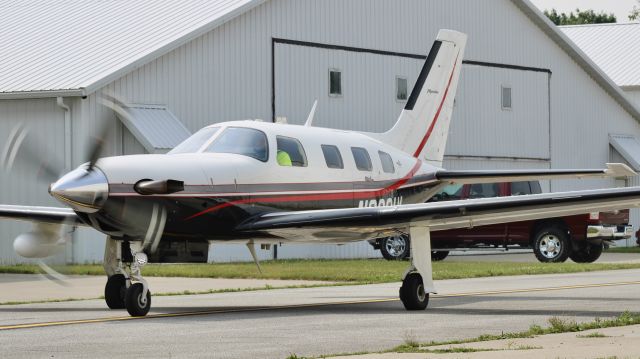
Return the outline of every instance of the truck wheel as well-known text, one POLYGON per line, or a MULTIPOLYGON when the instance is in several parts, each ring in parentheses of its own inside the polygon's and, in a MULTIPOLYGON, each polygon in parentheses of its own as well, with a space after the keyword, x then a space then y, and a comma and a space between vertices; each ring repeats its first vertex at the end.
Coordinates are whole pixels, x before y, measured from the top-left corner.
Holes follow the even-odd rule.
POLYGON ((586 243, 586 245, 578 250, 574 250, 569 256, 574 262, 579 263, 592 263, 596 261, 601 255, 603 251, 603 247, 604 247, 603 243, 595 244, 590 243, 586 243))
POLYGON ((431 257, 432 261, 441 261, 445 259, 449 254, 449 251, 432 251, 431 253, 431 257))
POLYGON ((550 226, 548 227, 544 227, 536 232, 533 243, 533 250, 536 257, 540 262, 546 263, 565 262, 569 256, 571 249, 571 245, 568 234, 563 230, 557 227, 550 226))
POLYGON ((383 257, 388 260, 403 260, 409 257, 410 251, 410 240, 408 235, 402 234, 397 234, 399 235, 383 238, 380 242, 380 250, 383 257))

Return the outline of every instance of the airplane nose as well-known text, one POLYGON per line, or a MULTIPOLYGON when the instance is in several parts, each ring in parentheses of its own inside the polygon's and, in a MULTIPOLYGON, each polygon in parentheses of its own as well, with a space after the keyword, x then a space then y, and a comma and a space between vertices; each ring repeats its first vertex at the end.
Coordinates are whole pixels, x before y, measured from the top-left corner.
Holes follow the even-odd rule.
POLYGON ((107 178, 102 171, 95 167, 88 171, 86 166, 82 166, 65 175, 49 187, 49 192, 52 196, 66 205, 77 211, 85 213, 95 213, 101 209, 108 197, 109 187, 107 178))

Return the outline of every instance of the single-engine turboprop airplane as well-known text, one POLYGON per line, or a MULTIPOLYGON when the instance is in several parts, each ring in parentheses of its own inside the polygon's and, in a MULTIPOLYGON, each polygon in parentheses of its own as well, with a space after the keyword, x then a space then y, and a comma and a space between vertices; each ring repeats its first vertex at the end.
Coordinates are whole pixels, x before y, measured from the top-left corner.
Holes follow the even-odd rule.
POLYGON ((605 170, 451 171, 441 169, 446 141, 467 36, 451 30, 440 30, 405 107, 393 128, 386 133, 364 133, 312 127, 311 118, 305 126, 247 121, 218 123, 200 130, 166 155, 153 154, 100 158, 94 150, 90 160, 50 185, 49 193, 69 208, 0 206, 0 216, 35 222, 34 230, 15 239, 13 248, 24 257, 45 257, 51 254, 63 226, 89 226, 108 235, 104 264, 108 279, 105 289, 105 300, 110 309, 126 308, 132 316, 146 316, 151 306, 150 291, 140 269, 159 248, 185 247, 189 250, 199 250, 210 241, 246 242, 255 259, 254 244, 289 242, 344 243, 386 236, 401 231, 411 233, 412 258, 400 288, 400 298, 408 311, 426 309, 430 293, 434 293, 430 257, 430 231, 633 207, 640 206, 640 188, 613 189, 430 203, 423 203, 449 183, 477 183, 598 176, 630 176, 636 173, 623 164, 609 164, 605 170))

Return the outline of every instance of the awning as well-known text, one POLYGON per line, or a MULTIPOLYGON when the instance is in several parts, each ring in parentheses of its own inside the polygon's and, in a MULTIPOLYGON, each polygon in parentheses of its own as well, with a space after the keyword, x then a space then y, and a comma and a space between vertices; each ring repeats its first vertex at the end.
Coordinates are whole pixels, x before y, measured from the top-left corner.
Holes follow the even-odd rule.
POLYGON ((640 171, 640 144, 635 136, 629 135, 609 135, 610 145, 623 157, 634 170, 640 171))
POLYGON ((150 153, 165 153, 172 149, 191 135, 191 133, 165 106, 157 105, 136 104, 120 107, 125 114, 118 112, 118 116, 126 127, 143 146, 150 153))

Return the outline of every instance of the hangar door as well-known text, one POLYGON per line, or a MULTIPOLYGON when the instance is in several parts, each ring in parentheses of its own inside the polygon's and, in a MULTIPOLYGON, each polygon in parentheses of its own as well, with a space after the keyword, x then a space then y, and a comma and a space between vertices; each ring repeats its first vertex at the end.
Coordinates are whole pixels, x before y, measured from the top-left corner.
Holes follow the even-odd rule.
MULTIPOLYGON (((402 91, 410 92, 424 62, 423 55, 399 54, 375 50, 350 48, 284 40, 274 40, 273 88, 274 92, 274 116, 285 117, 289 123, 301 124, 305 122, 314 101, 318 99, 315 126, 377 132, 387 131, 394 124, 406 101, 402 91)), ((548 166, 550 155, 550 141, 549 92, 550 70, 465 61, 458 91, 446 154, 450 158, 492 158, 533 161, 537 168, 548 166)))

